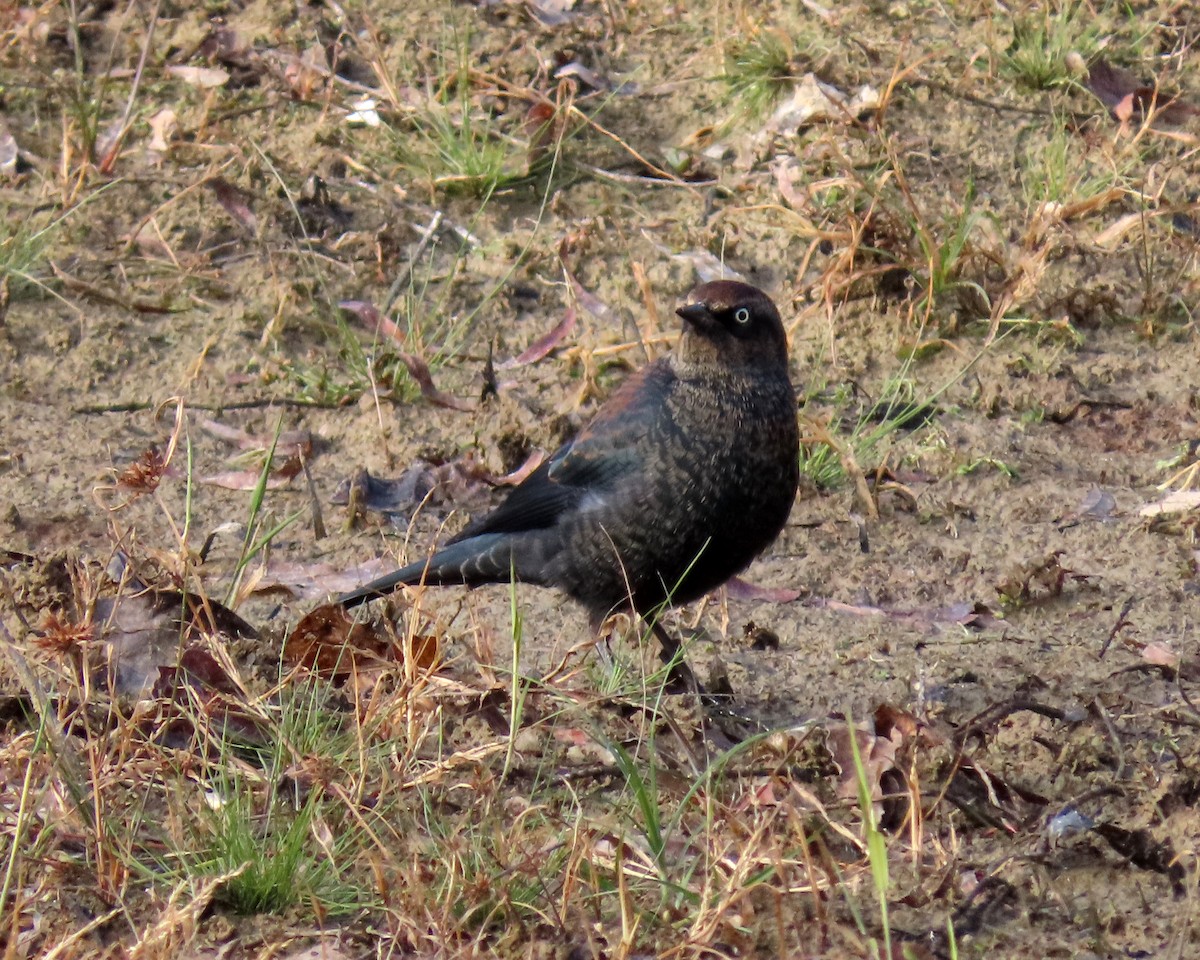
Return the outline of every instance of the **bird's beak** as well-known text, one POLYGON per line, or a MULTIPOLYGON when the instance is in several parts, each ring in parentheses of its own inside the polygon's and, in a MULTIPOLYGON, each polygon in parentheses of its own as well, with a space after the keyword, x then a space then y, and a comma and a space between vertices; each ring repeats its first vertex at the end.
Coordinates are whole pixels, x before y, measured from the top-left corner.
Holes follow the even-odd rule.
POLYGON ((712 322, 712 316, 707 306, 701 302, 697 302, 678 308, 676 313, 687 322, 702 328, 706 327, 712 322))

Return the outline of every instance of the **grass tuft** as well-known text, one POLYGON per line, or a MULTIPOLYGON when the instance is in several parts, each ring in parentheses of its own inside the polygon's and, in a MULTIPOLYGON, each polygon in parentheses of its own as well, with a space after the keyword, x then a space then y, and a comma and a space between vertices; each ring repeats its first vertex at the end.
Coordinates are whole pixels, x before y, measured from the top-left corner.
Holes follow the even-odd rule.
POLYGON ((753 36, 734 41, 727 48, 722 79, 726 88, 728 99, 736 105, 740 113, 752 118, 760 117, 773 107, 775 103, 791 86, 799 73, 792 39, 780 30, 764 29, 755 32, 753 36))
POLYGON ((1012 41, 1001 57, 1002 71, 1020 86, 1036 91, 1048 90, 1068 86, 1075 77, 1067 62, 1068 54, 1077 53, 1086 59, 1096 50, 1101 30, 1088 3, 1061 6, 1051 3, 1036 11, 1020 16, 1014 20, 1012 41))

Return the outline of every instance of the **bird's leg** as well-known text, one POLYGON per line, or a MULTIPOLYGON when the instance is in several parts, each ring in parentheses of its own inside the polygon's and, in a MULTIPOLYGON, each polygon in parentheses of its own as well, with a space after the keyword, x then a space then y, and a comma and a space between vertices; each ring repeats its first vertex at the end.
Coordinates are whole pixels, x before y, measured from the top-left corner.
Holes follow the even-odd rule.
POLYGON ((679 640, 663 627, 655 617, 649 620, 653 632, 660 642, 660 657, 668 669, 666 691, 670 693, 692 692, 698 695, 703 695, 705 691, 684 657, 679 640))
POLYGON ((713 720, 733 742, 739 742, 747 737, 750 731, 758 732, 753 721, 731 710, 734 694, 727 677, 722 676, 716 683, 715 689, 708 690, 699 681, 684 658, 679 640, 671 634, 655 619, 648 619, 652 630, 660 643, 660 656, 669 670, 665 691, 674 694, 690 692, 697 696, 713 720))

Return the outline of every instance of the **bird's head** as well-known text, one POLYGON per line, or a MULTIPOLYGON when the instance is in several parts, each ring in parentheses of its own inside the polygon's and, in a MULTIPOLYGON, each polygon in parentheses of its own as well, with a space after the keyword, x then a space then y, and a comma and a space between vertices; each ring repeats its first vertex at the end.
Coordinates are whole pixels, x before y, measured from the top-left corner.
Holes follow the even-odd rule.
POLYGON ((686 305, 675 311, 685 322, 677 356, 684 365, 710 366, 761 371, 787 371, 787 340, 779 312, 770 298, 756 287, 733 280, 721 280, 702 284, 693 290, 686 305))

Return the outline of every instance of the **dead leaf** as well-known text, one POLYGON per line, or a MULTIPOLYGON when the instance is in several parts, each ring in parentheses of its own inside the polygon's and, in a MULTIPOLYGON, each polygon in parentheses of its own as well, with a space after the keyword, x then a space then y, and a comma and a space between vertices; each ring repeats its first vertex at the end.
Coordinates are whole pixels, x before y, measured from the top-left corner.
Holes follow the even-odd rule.
POLYGON ((224 85, 230 80, 230 75, 226 70, 219 68, 182 65, 171 65, 166 68, 168 73, 184 82, 202 89, 213 89, 224 85))
POLYGON ((330 604, 317 607, 302 618, 285 641, 282 654, 285 664, 302 667, 326 679, 341 682, 368 666, 380 666, 403 661, 407 655, 420 670, 430 670, 438 659, 438 643, 434 636, 415 636, 409 645, 401 639, 393 639, 371 625, 355 622, 340 605, 330 604))
POLYGON ((431 372, 426 362, 412 353, 398 352, 399 358, 404 364, 410 375, 418 385, 422 397, 435 405, 464 412, 473 410, 475 405, 441 391, 434 385, 431 372))
POLYGON ((183 652, 176 666, 160 666, 153 690, 154 697, 163 702, 162 714, 153 730, 154 737, 178 749, 192 749, 215 738, 222 741, 258 745, 267 743, 271 735, 268 722, 247 703, 246 694, 207 648, 192 646, 183 652), (207 731, 209 737, 197 737, 201 727, 207 731))
POLYGON ((800 211, 806 209, 808 205, 808 196, 797 187, 804 179, 806 174, 803 167, 795 157, 786 157, 774 162, 773 167, 777 189, 786 202, 793 210, 800 211))
POLYGON ((1096 520, 1103 520, 1110 519, 1116 507, 1116 501, 1114 495, 1100 488, 1094 487, 1087 493, 1077 509, 1078 516, 1096 520))
POLYGON ((254 59, 254 53, 247 45, 243 44, 236 31, 231 27, 217 23, 211 29, 198 46, 196 53, 204 58, 236 67, 247 67, 254 59))
POLYGON ((868 85, 863 85, 851 96, 820 80, 811 72, 802 77, 795 85, 789 98, 778 107, 764 128, 762 135, 790 138, 796 136, 800 129, 818 122, 831 120, 850 121, 879 108, 881 101, 878 91, 868 85))
POLYGON ((501 369, 510 369, 534 363, 548 355, 575 328, 577 317, 577 311, 573 305, 568 308, 564 317, 557 325, 546 334, 537 340, 514 358, 504 361, 497 365, 501 369))
POLYGON ((205 181, 205 185, 212 190, 223 209, 252 234, 257 233, 257 219, 249 206, 248 199, 244 193, 224 179, 219 177, 212 177, 205 181))
POLYGON ((318 42, 309 45, 299 57, 290 58, 284 67, 283 76, 294 97, 303 101, 311 100, 315 93, 323 88, 325 80, 329 73, 329 63, 325 46, 318 42))
POLYGON ((253 435, 241 429, 230 426, 208 418, 200 418, 197 423, 211 434, 235 445, 242 450, 266 451, 274 445, 277 454, 286 454, 292 457, 310 457, 313 449, 313 434, 306 430, 284 431, 277 436, 273 434, 253 435))
POLYGON ((605 324, 618 329, 622 326, 620 317, 615 311, 596 296, 585 288, 566 267, 564 262, 564 271, 575 297, 588 313, 605 324))
POLYGON ((303 599, 316 599, 347 592, 394 569, 396 564, 384 558, 376 558, 352 567, 325 563, 312 564, 284 562, 272 559, 261 577, 253 586, 253 592, 262 593, 278 590, 285 590, 303 599))
MULTIPOLYGON (((260 482, 262 472, 261 468, 227 471, 198 478, 200 483, 232 490, 254 490, 260 482)), ((295 456, 289 458, 280 465, 272 470, 265 485, 266 489, 275 490, 284 488, 292 479, 303 471, 303 459, 295 456)))
POLYGON ((1018 566, 996 586, 997 592, 1005 603, 1020 603, 1050 599, 1061 596, 1067 582, 1087 583, 1093 578, 1089 575, 1079 573, 1062 565, 1061 557, 1065 551, 1057 550, 1047 556, 1018 566))
POLYGON ((872 803, 878 814, 883 796, 882 780, 885 774, 895 769, 896 749, 903 738, 901 734, 894 740, 876 733, 874 721, 870 719, 857 722, 852 728, 843 722, 829 726, 825 731, 826 745, 840 775, 834 790, 841 799, 857 799, 859 795, 859 776, 850 739, 852 735, 856 743, 864 777, 872 803))
POLYGON ((1167 96, 1154 85, 1143 84, 1131 74, 1110 64, 1103 58, 1098 58, 1088 69, 1086 85, 1109 111, 1112 117, 1122 123, 1133 121, 1140 123, 1150 118, 1152 125, 1166 124, 1175 125, 1184 123, 1200 114, 1200 109, 1176 97, 1167 96))
POLYGON ((359 508, 382 513, 405 513, 426 500, 459 504, 476 500, 486 487, 518 485, 545 460, 545 452, 536 449, 519 468, 507 474, 495 475, 486 470, 469 454, 454 460, 439 464, 419 458, 396 479, 376 477, 363 468, 338 485, 331 499, 334 505, 349 505, 353 499, 359 508))
POLYGON ((529 107, 523 122, 523 127, 529 143, 527 154, 527 171, 533 171, 549 157, 560 130, 555 122, 556 118, 556 111, 549 103, 538 102, 529 107))
POLYGON ((730 266, 715 255, 705 250, 692 250, 673 254, 670 258, 676 261, 691 264, 695 270, 697 279, 700 283, 704 283, 724 279, 736 280, 740 282, 749 282, 748 278, 730 266))
POLYGON ((19 156, 19 150, 16 141, 5 122, 0 118, 0 174, 11 176, 17 172, 19 156))
POLYGON ((536 20, 548 27, 555 27, 563 25, 572 19, 575 0, 526 0, 526 7, 536 20))
POLYGON ((774 783, 770 780, 762 780, 738 800, 734 807, 735 812, 742 813, 748 810, 759 808, 773 808, 780 805, 780 800, 776 793, 774 783))
POLYGON ((219 633, 231 636, 255 636, 253 628, 234 613, 216 603, 201 604, 193 597, 185 608, 183 595, 175 591, 147 592, 141 594, 102 598, 96 602, 92 616, 96 637, 106 647, 114 689, 123 695, 142 697, 148 694, 159 681, 163 671, 185 668, 189 661, 184 659, 190 646, 181 651, 181 642, 188 642, 188 636, 219 633), (182 618, 186 608, 189 620, 185 628, 182 618))
POLYGON ((1139 515, 1145 517, 1157 517, 1166 514, 1184 513, 1195 509, 1200 508, 1200 490, 1177 490, 1169 493, 1158 502, 1144 506, 1139 510, 1139 515))
POLYGON ((148 121, 151 131, 151 139, 147 146, 147 150, 154 155, 156 160, 162 158, 169 151, 169 139, 177 124, 177 115, 173 109, 166 107, 154 114, 148 121))
POLYGON ((911 713, 888 704, 880 704, 869 719, 856 723, 852 731, 844 722, 826 727, 826 745, 840 774, 836 789, 837 795, 845 799, 857 799, 859 795, 859 775, 851 745, 851 734, 855 737, 862 769, 877 816, 882 810, 882 804, 886 796, 895 794, 905 781, 897 765, 897 752, 907 744, 921 743, 927 746, 938 745, 943 741, 911 713))
POLYGON ((1066 514, 1056 522, 1060 530, 1064 530, 1087 520, 1103 522, 1111 520, 1116 507, 1116 500, 1114 495, 1097 487, 1093 487, 1088 492, 1075 510, 1066 514))
POLYGON ((1172 649, 1167 643, 1159 641, 1151 641, 1143 646, 1140 652, 1142 659, 1151 664, 1158 666, 1165 666, 1177 670, 1181 661, 1180 655, 1172 649))
POLYGON ((160 666, 159 683, 185 683, 192 687, 232 696, 240 696, 242 691, 225 670, 209 652, 199 647, 188 647, 180 657, 177 666, 173 668, 160 666))
POLYGON ((335 505, 348 505, 353 501, 357 509, 385 513, 398 513, 407 512, 427 498, 436 487, 435 466, 428 461, 418 459, 397 478, 376 477, 364 468, 345 480, 341 481, 332 496, 330 501, 335 505))
POLYGON ((406 342, 407 336, 393 321, 386 317, 369 301, 346 300, 338 303, 338 308, 356 316, 368 326, 372 331, 402 344, 406 342))

